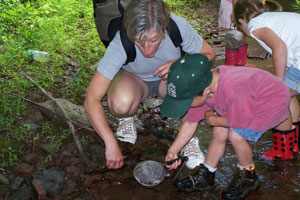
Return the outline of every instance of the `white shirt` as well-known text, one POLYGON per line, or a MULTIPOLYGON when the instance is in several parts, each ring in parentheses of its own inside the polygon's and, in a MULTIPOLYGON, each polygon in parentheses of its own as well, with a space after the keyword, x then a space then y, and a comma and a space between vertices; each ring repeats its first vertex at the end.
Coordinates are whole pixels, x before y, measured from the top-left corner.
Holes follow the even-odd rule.
POLYGON ((289 12, 266 12, 250 20, 248 24, 248 28, 251 36, 267 51, 272 54, 272 50, 262 41, 257 38, 253 35, 253 31, 257 29, 266 27, 270 29, 286 44, 287 48, 287 66, 289 67, 293 65, 296 68, 300 70, 300 14, 289 12))

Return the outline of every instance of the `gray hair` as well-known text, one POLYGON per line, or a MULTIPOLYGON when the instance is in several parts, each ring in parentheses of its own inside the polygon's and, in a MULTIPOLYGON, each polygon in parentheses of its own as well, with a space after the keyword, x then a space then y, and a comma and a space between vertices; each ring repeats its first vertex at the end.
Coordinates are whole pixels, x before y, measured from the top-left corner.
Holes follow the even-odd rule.
POLYGON ((128 38, 133 42, 134 42, 138 34, 141 40, 146 40, 150 33, 151 28, 152 29, 156 30, 158 34, 162 36, 165 32, 167 26, 169 22, 169 10, 167 6, 163 0, 131 0, 127 6, 124 13, 124 19, 123 23, 127 33, 128 38))

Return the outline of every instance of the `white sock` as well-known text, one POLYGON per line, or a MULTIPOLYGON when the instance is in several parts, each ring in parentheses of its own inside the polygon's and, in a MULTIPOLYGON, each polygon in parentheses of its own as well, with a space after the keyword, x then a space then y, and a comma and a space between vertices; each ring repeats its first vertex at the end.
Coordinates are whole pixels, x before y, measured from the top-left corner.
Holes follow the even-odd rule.
POLYGON ((209 166, 205 163, 204 162, 204 166, 208 168, 208 172, 209 171, 213 173, 218 169, 216 168, 214 168, 209 166))

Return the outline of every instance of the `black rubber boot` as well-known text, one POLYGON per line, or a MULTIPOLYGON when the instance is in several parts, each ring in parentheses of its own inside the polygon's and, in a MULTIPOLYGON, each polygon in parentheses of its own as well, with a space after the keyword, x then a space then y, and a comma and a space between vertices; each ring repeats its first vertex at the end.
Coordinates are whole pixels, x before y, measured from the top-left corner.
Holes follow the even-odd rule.
POLYGON ((222 193, 222 198, 230 200, 242 199, 246 197, 252 192, 256 190, 259 186, 260 182, 255 172, 255 170, 251 172, 251 171, 246 170, 242 171, 238 170, 238 173, 235 174, 233 179, 231 183, 228 186, 222 193))
POLYGON ((296 122, 295 122, 292 124, 296 126, 296 128, 295 137, 293 151, 294 153, 298 153, 299 151, 300 145, 299 130, 300 121, 296 122))
POLYGON ((194 190, 199 190, 201 191, 211 189, 211 188, 214 184, 215 172, 213 173, 208 171, 208 168, 206 167, 202 164, 199 165, 201 166, 196 167, 193 171, 192 175, 189 176, 175 181, 174 184, 180 191, 187 192, 196 191, 194 190))

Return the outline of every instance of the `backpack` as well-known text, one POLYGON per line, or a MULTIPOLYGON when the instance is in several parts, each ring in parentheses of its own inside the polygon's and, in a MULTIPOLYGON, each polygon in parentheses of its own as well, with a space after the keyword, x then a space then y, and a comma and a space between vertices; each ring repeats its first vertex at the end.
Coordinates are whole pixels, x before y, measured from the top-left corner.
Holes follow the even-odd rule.
MULTIPOLYGON (((94 12, 94 18, 96 27, 101 41, 107 47, 114 37, 118 30, 120 31, 120 35, 123 47, 125 51, 127 56, 127 61, 126 59, 125 65, 135 60, 136 54, 134 43, 129 40, 122 22, 124 11, 130 0, 93 0, 94 12)), ((168 33, 175 47, 180 47, 181 51, 181 55, 185 55, 181 48, 182 38, 179 29, 176 23, 170 18, 167 28, 168 33)))

